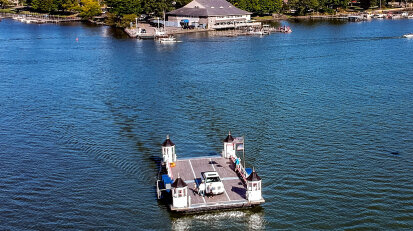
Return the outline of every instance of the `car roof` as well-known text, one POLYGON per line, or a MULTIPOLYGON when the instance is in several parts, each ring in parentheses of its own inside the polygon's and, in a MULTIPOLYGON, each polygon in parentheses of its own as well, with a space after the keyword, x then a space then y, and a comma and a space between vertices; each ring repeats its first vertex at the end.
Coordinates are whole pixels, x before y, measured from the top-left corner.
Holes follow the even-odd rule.
POLYGON ((207 172, 203 172, 202 174, 205 176, 218 176, 220 175, 216 172, 214 171, 211 171, 207 172))

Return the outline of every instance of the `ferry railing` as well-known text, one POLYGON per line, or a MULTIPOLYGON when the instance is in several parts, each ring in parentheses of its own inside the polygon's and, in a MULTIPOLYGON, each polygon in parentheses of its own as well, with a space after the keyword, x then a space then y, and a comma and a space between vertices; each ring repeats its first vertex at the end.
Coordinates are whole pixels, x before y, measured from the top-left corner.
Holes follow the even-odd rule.
POLYGON ((247 174, 245 168, 241 163, 241 161, 239 158, 239 163, 236 163, 236 158, 232 156, 231 155, 231 160, 235 165, 235 171, 239 173, 241 177, 245 184, 247 184, 247 178, 246 180, 247 174))
POLYGON ((160 199, 161 197, 161 192, 159 188, 159 184, 160 180, 157 180, 156 186, 157 188, 157 198, 160 199))
POLYGON ((172 180, 173 178, 173 176, 171 167, 169 162, 166 162, 166 167, 168 174, 168 175, 172 180))
POLYGON ((188 208, 191 207, 191 198, 188 194, 187 192, 187 199, 188 197, 187 202, 188 202, 187 206, 188 208))
POLYGON ((23 17, 26 19, 32 20, 36 20, 39 22, 43 22, 45 23, 52 22, 56 23, 61 22, 80 21, 81 19, 80 17, 72 16, 68 16, 52 15, 44 14, 33 12, 13 13, 8 13, 0 12, 0 15, 3 17, 13 18, 14 17, 23 17))

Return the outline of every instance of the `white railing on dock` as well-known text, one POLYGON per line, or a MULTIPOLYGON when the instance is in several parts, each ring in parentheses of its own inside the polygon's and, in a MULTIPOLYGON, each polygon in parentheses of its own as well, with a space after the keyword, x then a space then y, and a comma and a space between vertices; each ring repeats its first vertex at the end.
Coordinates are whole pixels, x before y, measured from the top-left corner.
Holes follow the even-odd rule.
POLYGON ((21 13, 17 14, 9 13, 0 13, 1 16, 11 18, 18 19, 18 18, 32 21, 34 23, 50 23, 69 22, 80 21, 81 19, 80 17, 68 16, 52 15, 37 13, 31 12, 33 13, 21 13))
POLYGON ((235 164, 235 171, 239 173, 241 177, 245 184, 247 184, 247 174, 245 168, 241 163, 241 159, 239 159, 239 163, 237 165, 236 162, 236 157, 235 159, 232 155, 231 157, 231 161, 235 164))
POLYGON ((261 26, 261 23, 259 22, 238 22, 236 23, 227 24, 219 25, 213 25, 212 28, 215 29, 223 29, 232 28, 249 27, 257 27, 261 26))

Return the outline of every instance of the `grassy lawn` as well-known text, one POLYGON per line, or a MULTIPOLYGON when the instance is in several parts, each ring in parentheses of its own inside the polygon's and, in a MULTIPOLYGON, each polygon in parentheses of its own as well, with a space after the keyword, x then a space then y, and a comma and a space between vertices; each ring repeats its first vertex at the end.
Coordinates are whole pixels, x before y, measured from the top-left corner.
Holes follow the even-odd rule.
POLYGON ((13 10, 9 9, 0 9, 0 13, 15 13, 13 10))
POLYGON ((251 18, 254 20, 260 21, 264 21, 271 20, 274 18, 271 16, 260 16, 262 17, 258 16, 256 17, 251 18))

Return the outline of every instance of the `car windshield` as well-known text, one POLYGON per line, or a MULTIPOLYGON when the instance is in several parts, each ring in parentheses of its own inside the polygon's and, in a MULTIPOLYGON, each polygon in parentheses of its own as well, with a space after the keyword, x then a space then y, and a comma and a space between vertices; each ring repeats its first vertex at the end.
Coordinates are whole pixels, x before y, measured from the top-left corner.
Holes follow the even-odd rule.
POLYGON ((215 182, 220 182, 220 178, 218 177, 209 177, 206 179, 206 183, 215 182))

